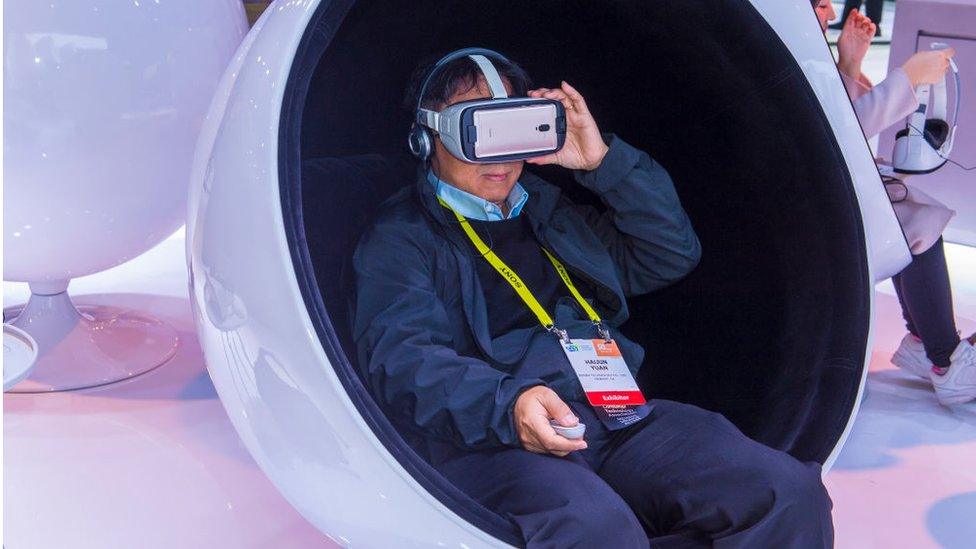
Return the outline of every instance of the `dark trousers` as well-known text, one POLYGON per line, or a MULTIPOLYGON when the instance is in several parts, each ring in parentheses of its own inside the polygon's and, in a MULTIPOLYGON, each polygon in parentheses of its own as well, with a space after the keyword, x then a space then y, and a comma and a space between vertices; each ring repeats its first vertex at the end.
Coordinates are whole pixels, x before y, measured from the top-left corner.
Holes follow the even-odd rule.
POLYGON ((861 5, 866 3, 866 15, 880 28, 883 11, 883 0, 845 0, 845 4, 841 18, 840 24, 842 25, 846 20, 850 12, 854 9, 860 9, 861 5))
POLYGON ((819 464, 803 464, 788 455, 750 440, 722 416, 693 406, 665 400, 653 400, 651 415, 636 425, 613 433, 603 429, 587 404, 572 406, 587 427, 588 449, 563 458, 536 454, 520 449, 462 453, 433 464, 458 487, 490 509, 518 524, 528 547, 632 548, 663 547, 823 548, 832 546, 831 502, 822 483, 819 464))
POLYGON ((914 257, 912 263, 892 279, 901 306, 907 329, 922 341, 927 356, 936 366, 947 367, 950 363, 949 358, 960 342, 954 319, 951 288, 944 250, 944 241, 940 238, 934 245, 924 252, 914 257))

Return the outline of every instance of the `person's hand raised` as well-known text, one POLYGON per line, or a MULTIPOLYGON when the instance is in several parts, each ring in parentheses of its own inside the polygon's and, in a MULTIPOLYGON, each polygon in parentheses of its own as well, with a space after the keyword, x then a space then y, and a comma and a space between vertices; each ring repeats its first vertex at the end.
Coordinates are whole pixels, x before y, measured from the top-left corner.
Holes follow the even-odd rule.
POLYGON ((860 76, 862 62, 869 48, 877 27, 870 19, 855 9, 849 13, 837 42, 838 54, 838 65, 845 74, 852 78, 856 79, 860 76))
POLYGON ((528 389, 520 394, 513 408, 514 421, 520 441, 525 449, 533 453, 552 454, 561 457, 573 451, 587 449, 587 444, 583 439, 576 440, 564 438, 555 431, 549 423, 550 419, 556 419, 562 426, 571 427, 577 424, 578 420, 569 407, 556 393, 547 387, 539 385, 528 389))
POLYGON ((949 65, 949 58, 954 57, 955 51, 952 47, 942 50, 930 50, 918 52, 911 56, 902 67, 913 86, 933 84, 941 80, 949 65))
POLYGON ((566 110, 567 130, 565 145, 556 153, 526 160, 528 163, 537 165, 554 164, 570 169, 592 170, 600 165, 608 149, 602 138, 598 127, 586 104, 584 99, 578 91, 563 80, 559 89, 541 88, 529 91, 527 96, 535 98, 546 98, 560 101, 566 110))

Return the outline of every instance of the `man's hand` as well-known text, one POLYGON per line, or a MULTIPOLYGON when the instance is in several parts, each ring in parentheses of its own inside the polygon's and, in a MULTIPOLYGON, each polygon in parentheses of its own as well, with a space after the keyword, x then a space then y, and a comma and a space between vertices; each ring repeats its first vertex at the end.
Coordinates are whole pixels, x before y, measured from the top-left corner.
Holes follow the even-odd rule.
POLYGON ((573 451, 587 449, 585 440, 571 440, 558 435, 549 423, 550 419, 557 419, 561 425, 568 427, 578 425, 578 419, 566 403, 562 401, 554 391, 544 386, 535 386, 524 391, 518 398, 513 409, 513 414, 516 428, 523 447, 530 452, 543 454, 547 453, 562 457, 573 451))
POLYGON ((869 48, 876 31, 876 25, 866 16, 855 9, 849 13, 837 42, 838 54, 838 66, 843 73, 853 79, 858 79, 861 73, 862 62, 869 48))
POLYGON ((956 53, 952 47, 942 50, 930 50, 918 52, 911 56, 902 67, 911 82, 912 86, 926 85, 933 84, 941 80, 949 65, 949 59, 956 53))
POLYGON ((608 149, 601 136, 598 126, 588 110, 584 99, 576 89, 563 80, 559 89, 539 88, 528 92, 528 97, 553 99, 561 102, 566 110, 567 124, 567 133, 564 147, 557 153, 525 160, 532 165, 556 164, 569 169, 592 170, 600 165, 608 149))

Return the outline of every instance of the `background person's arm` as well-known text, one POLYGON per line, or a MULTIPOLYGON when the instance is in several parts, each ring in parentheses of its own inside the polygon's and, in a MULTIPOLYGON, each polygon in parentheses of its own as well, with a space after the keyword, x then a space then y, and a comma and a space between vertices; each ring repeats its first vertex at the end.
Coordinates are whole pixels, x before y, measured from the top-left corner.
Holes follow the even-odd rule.
POLYGON ((918 107, 918 100, 915 95, 911 81, 902 69, 898 68, 891 72, 887 78, 853 100, 853 106, 859 122, 866 137, 870 139, 885 129, 901 121, 918 107))
POLYGON ((857 81, 863 86, 868 89, 873 88, 873 84, 870 80, 865 74, 861 73, 858 77, 857 81))
POLYGON ((914 91, 916 86, 933 84, 942 79, 948 67, 948 59, 954 55, 954 50, 950 48, 945 50, 934 50, 918 52, 910 57, 905 64, 889 73, 885 80, 859 95, 851 94, 854 108, 865 136, 871 138, 892 125, 898 123, 917 108, 919 103, 914 91))

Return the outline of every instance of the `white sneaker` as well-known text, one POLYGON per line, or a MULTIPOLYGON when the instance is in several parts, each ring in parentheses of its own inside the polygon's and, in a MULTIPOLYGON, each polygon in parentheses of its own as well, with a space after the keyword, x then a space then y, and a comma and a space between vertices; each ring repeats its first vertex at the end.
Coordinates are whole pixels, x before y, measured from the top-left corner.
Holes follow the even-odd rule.
POLYGON ((976 351, 970 339, 962 339, 950 357, 950 365, 947 372, 941 376, 932 371, 930 375, 938 399, 942 405, 952 405, 967 402, 976 398, 976 351))
POLYGON ((933 363, 928 359, 922 342, 909 332, 903 338, 900 345, 891 358, 891 362, 901 369, 913 375, 926 380, 930 380, 930 374, 933 363))

